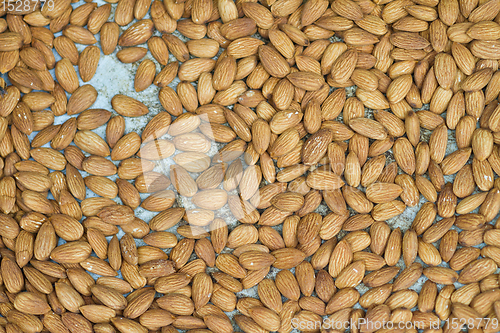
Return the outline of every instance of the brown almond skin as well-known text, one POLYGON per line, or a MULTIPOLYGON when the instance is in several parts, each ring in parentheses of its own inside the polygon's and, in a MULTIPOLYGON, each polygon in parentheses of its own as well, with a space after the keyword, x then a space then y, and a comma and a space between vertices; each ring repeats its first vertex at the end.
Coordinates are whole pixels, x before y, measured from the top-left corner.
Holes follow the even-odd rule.
MULTIPOLYGON (((0 8, 0 72, 10 79, 0 79, 0 286, 0 324, 6 332, 131 332, 233 332, 231 320, 225 313, 240 310, 234 321, 245 332, 292 331, 292 320, 319 322, 327 314, 332 321, 359 319, 425 322, 425 332, 455 332, 453 328, 429 329, 430 323, 437 320, 492 318, 500 316, 499 280, 500 246, 494 220, 499 211, 500 142, 499 1, 403 0, 376 2, 341 0, 275 0, 257 3, 225 0, 164 1, 114 0, 100 7, 90 2, 73 6, 70 0, 38 8, 0 8), (154 83, 163 111, 157 112, 139 134, 129 129, 130 119, 149 115, 150 101, 121 92, 111 98, 111 106, 119 115, 92 106, 103 97, 91 81, 107 62, 99 54, 111 55, 119 45, 116 56, 123 64, 137 63, 134 81, 135 92, 145 92, 154 83), (408 230, 390 220, 406 212, 406 206, 419 207, 408 230), (239 223, 235 225, 218 215, 226 204, 239 223), (256 285, 258 300, 237 294, 256 285), (176 193, 190 198, 193 207, 178 205, 176 193), (419 293, 412 290, 416 280, 427 279, 419 293), (171 163, 170 172, 159 171, 160 163, 171 163), (141 208, 155 213, 144 222, 141 208), (362 297, 356 289, 362 282, 368 289, 362 297), (118 2, 112 21, 107 23, 114 2, 118 2), (159 73, 147 53, 163 66, 159 73), (456 147, 448 144, 448 135, 455 135, 456 147), (66 114, 71 117, 63 122, 55 118, 66 114), (271 266, 280 272, 270 279, 271 266), (323 200, 331 212, 321 210, 323 200), (400 272, 401 255, 406 267, 400 272), (347 87, 357 85, 355 95, 347 87), (334 34, 342 41, 330 42, 334 34), (454 283, 465 285, 455 291, 454 283), (421 193, 426 202, 419 206, 421 193)), ((496 332, 489 325, 468 331, 496 332)), ((375 331, 363 326, 352 333, 375 331)))

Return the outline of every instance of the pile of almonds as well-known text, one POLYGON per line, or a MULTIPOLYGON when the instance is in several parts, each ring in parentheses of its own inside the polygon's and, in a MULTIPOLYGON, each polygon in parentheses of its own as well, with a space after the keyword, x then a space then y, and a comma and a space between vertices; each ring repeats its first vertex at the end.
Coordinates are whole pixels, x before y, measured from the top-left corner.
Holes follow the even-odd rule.
POLYGON ((500 309, 500 223, 495 222, 500 209, 500 38, 500 0, 215 0, 109 0, 102 5, 64 0, 4 0, 0 5, 0 71, 9 81, 1 79, 0 112, 0 333, 98 333, 201 332, 231 333, 236 326, 248 333, 304 331, 311 332, 344 332, 346 327, 320 328, 317 322, 356 323, 361 317, 372 323, 405 323, 407 328, 376 328, 366 325, 351 325, 350 332, 416 333, 407 323, 414 323, 426 333, 499 332, 500 309), (111 99, 113 111, 91 108, 99 93, 89 82, 99 68, 101 52, 125 63, 138 63, 133 89, 139 93, 156 84, 162 108, 139 134, 126 129, 125 117, 143 117, 151 110, 141 101, 119 93, 111 99), (403 231, 398 226, 407 207, 419 208, 414 219, 403 231), (148 222, 134 216, 137 207, 157 214, 148 222), (258 298, 247 297, 244 290, 256 287, 258 298), (239 221, 233 228, 224 209, 239 221), (105 138, 92 131, 105 126, 105 138), (187 200, 195 209, 182 208, 187 200))

